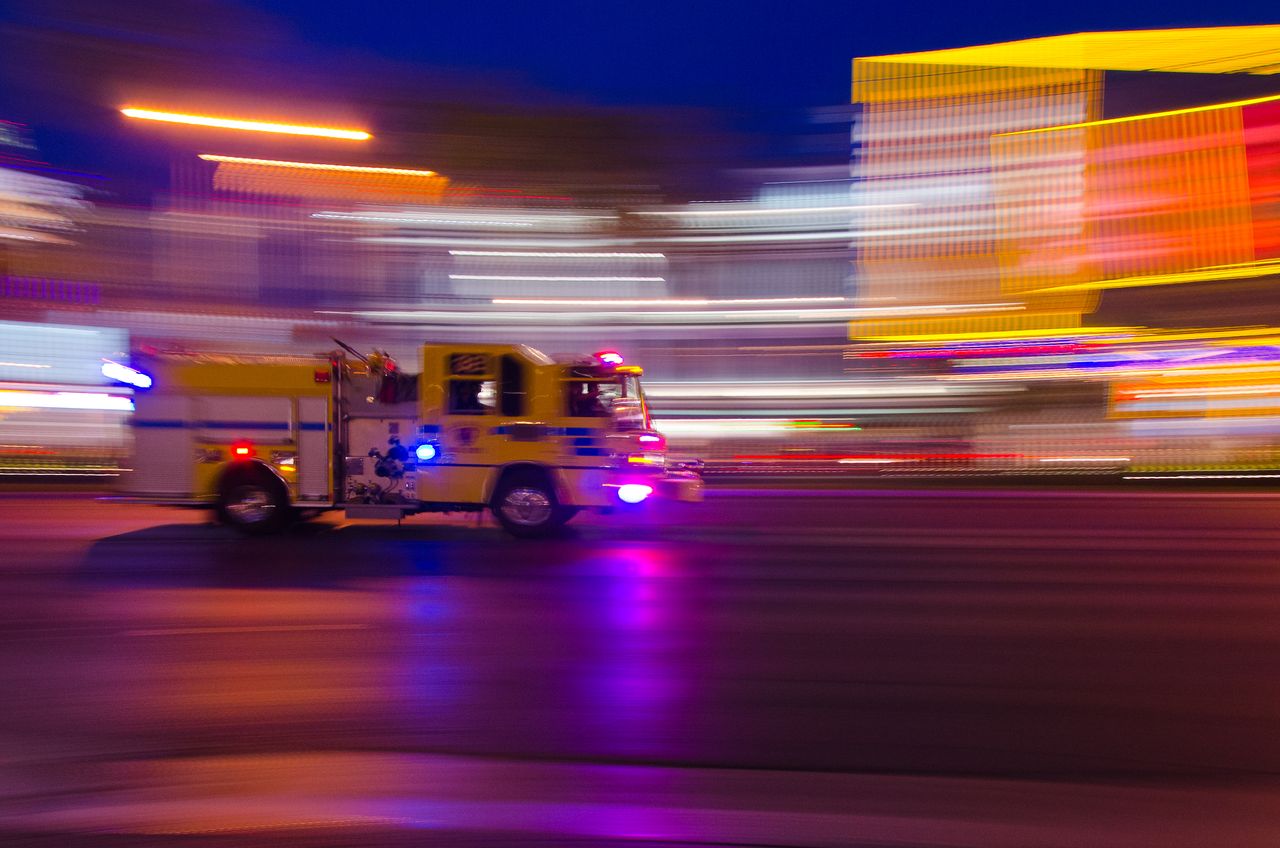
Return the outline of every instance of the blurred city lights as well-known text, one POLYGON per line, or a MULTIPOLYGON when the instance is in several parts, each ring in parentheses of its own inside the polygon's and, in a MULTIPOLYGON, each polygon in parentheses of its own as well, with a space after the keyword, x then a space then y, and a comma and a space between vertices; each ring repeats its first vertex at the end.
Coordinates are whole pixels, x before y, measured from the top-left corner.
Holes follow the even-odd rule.
MULTIPOLYGON (((822 165, 792 163, 747 172, 720 161, 737 175, 717 190, 676 192, 634 152, 579 151, 550 117, 536 144, 484 114, 472 124, 384 133, 376 161, 409 163, 427 151, 451 179, 433 170, 327 161, 314 151, 275 159, 208 153, 170 137, 171 180, 135 209, 79 185, 0 164, 0 243, 9 243, 0 295, 31 327, 51 329, 0 346, 0 376, 7 390, 92 393, 104 383, 98 366, 140 345, 282 355, 320 350, 330 335, 359 337, 412 363, 421 338, 515 340, 560 355, 616 343, 644 368, 646 397, 671 449, 707 458, 721 472, 742 456, 789 455, 771 465, 849 473, 912 473, 925 467, 902 444, 930 444, 940 470, 959 471, 974 463, 1025 473, 1170 470, 1181 463, 1219 469, 1264 468, 1280 456, 1265 440, 1280 433, 1280 334, 1268 294, 1280 269, 1279 94, 1250 86, 1280 68, 1275 26, 1077 34, 854 60, 849 121, 853 144, 822 165), (73 323, 113 341, 63 355, 73 323), (515 155, 525 143, 566 156, 533 162, 515 155)), ((363 140, 365 131, 128 107, 128 117, 207 127, 363 140)), ((32 445, 64 412, 29 409, 0 420, 0 440, 32 445)), ((118 462, 130 435, 113 417, 99 432, 118 462)), ((0 142, 28 155, 35 148, 19 125, 5 123, 0 142)))
POLYGON ((130 118, 161 122, 226 129, 350 140, 368 140, 373 136, 365 131, 226 118, 127 107, 119 109, 121 113, 130 118))
POLYGON ((95 410, 129 412, 133 410, 133 401, 128 397, 103 393, 56 391, 45 391, 0 389, 0 408, 84 410, 95 410))

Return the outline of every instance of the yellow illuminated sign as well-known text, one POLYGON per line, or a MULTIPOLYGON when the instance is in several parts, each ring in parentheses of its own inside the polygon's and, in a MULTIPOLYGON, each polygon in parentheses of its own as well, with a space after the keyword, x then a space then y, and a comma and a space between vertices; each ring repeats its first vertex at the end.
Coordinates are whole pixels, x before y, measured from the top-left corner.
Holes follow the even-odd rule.
POLYGON ((1243 73, 1269 75, 1280 72, 1280 25, 1086 32, 959 48, 877 56, 860 61, 925 65, 1084 69, 1122 71, 1155 71, 1201 73, 1243 73))

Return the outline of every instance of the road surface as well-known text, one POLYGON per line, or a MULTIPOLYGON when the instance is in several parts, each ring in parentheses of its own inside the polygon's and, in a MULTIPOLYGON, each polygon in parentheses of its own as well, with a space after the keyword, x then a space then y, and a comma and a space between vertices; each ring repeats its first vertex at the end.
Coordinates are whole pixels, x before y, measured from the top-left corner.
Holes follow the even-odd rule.
POLYGON ((790 845, 1275 845, 1280 820, 1280 497, 1259 491, 1213 493, 1034 488, 972 491, 939 488, 897 491, 714 490, 705 504, 581 521, 566 538, 522 543, 475 519, 411 521, 399 526, 326 518, 272 539, 242 539, 191 511, 100 503, 85 495, 0 495, 0 842, 37 845, 410 845, 711 844, 790 845))

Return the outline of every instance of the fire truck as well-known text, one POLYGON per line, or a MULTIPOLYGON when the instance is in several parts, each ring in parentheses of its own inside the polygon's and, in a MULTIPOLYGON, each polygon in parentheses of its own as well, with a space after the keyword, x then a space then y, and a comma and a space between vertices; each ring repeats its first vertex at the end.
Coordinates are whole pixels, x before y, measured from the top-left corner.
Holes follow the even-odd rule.
POLYGON ((664 437, 654 429, 640 380, 643 371, 613 352, 556 360, 524 345, 422 345, 419 374, 405 373, 382 351, 364 354, 335 339, 341 350, 310 357, 248 357, 221 354, 137 353, 129 364, 110 363, 113 378, 135 385, 135 458, 122 493, 131 501, 209 507, 222 522, 250 535, 276 533, 300 516, 344 509, 348 518, 400 519, 417 513, 490 511, 503 528, 520 538, 551 534, 583 510, 635 509, 651 498, 700 501, 702 481, 695 467, 668 462, 664 437))

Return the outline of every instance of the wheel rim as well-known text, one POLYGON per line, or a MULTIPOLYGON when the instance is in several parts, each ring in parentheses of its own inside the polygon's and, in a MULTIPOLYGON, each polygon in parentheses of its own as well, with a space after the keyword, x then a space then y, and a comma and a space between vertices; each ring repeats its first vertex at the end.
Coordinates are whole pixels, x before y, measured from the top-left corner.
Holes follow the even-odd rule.
POLYGON ((502 501, 501 510, 504 517, 514 524, 531 527, 546 523, 552 515, 552 504, 549 495, 544 491, 533 488, 516 488, 507 492, 502 501))
POLYGON ((262 486, 254 485, 244 485, 234 490, 225 506, 226 512, 239 524, 255 524, 264 522, 270 519, 276 510, 276 505, 269 491, 262 486))

